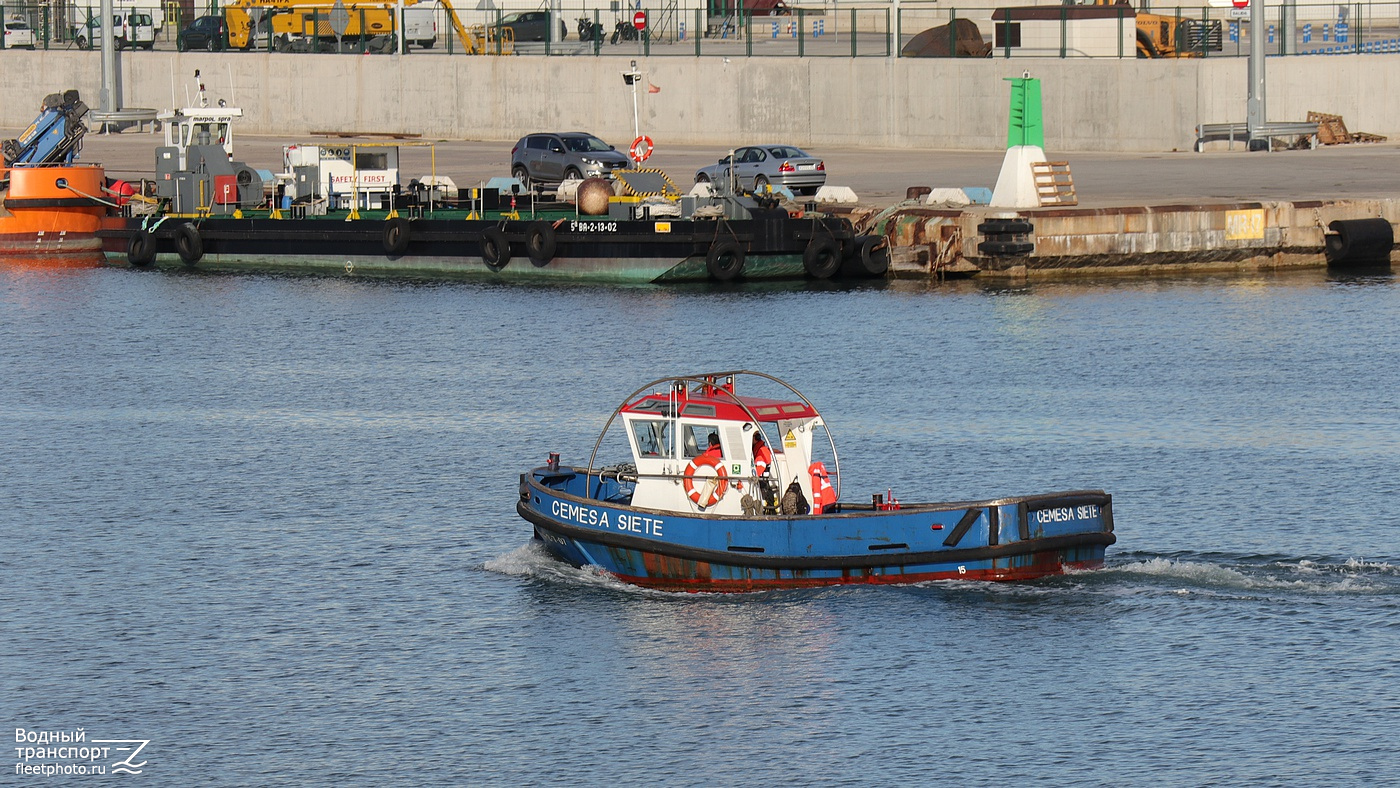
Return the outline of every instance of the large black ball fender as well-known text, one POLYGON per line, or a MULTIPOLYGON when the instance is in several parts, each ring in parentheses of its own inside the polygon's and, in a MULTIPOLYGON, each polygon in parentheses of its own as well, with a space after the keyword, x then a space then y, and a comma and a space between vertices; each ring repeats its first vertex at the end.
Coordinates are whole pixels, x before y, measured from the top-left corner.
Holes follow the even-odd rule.
POLYGON ((742 275, 745 263, 745 250, 735 239, 725 239, 717 242, 711 247, 706 257, 706 265, 709 276, 716 281, 730 281, 742 275))
POLYGON ((197 227, 191 223, 184 223, 177 226, 175 232, 175 242, 176 250, 182 260, 188 265, 193 265, 201 259, 204 253, 202 238, 197 227))

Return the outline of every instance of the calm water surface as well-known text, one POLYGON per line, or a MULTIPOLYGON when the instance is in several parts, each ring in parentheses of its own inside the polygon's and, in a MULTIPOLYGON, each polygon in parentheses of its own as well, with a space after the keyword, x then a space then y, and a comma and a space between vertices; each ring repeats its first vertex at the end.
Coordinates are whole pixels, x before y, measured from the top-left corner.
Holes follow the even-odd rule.
MULTIPOLYGON (((0 270, 0 579, 0 724, 8 731, 85 731, 89 739, 149 739, 141 782, 163 785, 1207 785, 1349 785, 1393 781, 1400 740, 1400 288, 1393 279, 1297 275, 988 289, 964 284, 815 288, 683 289, 544 288, 100 271, 50 273, 0 270), (514 514, 518 473, 554 451, 582 463, 610 409, 638 384, 668 374, 741 367, 785 377, 824 409, 841 452, 848 501, 891 488, 904 500, 942 500, 1094 487, 1114 493, 1118 539, 1104 570, 1016 585, 952 583, 721 596, 648 593, 551 562, 529 545, 530 528, 514 514)), ((90 784, 98 778, 19 776, 5 763, 6 784, 90 784)))

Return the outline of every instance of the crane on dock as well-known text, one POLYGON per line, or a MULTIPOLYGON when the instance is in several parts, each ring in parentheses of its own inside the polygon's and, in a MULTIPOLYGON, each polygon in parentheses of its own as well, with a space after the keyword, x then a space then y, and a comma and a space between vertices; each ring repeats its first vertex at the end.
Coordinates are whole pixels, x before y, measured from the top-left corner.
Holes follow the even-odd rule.
MULTIPOLYGON (((311 41, 316 46, 322 41, 335 39, 334 16, 343 13, 340 37, 355 38, 364 35, 388 35, 397 30, 397 3, 335 0, 233 0, 224 7, 230 48, 253 49, 260 33, 270 31, 276 48, 289 52, 294 41, 311 41)), ((403 0, 402 5, 408 7, 424 2, 438 2, 467 54, 514 54, 514 33, 509 27, 499 30, 483 25, 465 26, 449 0, 403 0)))

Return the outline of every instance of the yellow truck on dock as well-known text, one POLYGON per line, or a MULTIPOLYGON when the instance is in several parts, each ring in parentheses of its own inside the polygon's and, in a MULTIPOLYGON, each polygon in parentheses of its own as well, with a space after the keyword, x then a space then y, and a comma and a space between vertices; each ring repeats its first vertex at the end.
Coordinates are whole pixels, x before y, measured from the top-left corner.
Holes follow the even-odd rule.
MULTIPOLYGON (((224 7, 230 48, 250 49, 265 45, 268 39, 277 51, 322 51, 334 48, 338 40, 357 46, 362 39, 374 51, 394 51, 399 31, 397 23, 398 4, 394 2, 366 2, 338 0, 234 0, 224 7)), ((488 28, 478 25, 469 29, 463 25, 449 0, 404 0, 404 38, 411 45, 429 49, 436 43, 437 8, 412 8, 426 2, 438 5, 467 52, 474 54, 510 54, 513 50, 513 40, 506 29, 499 38, 488 28)))

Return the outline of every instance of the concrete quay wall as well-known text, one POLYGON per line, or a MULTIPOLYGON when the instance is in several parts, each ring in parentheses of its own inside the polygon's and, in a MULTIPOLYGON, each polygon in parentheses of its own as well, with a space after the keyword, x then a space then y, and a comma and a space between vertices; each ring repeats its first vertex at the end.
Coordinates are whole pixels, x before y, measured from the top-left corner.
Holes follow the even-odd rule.
MULTIPOLYGON (((1042 80, 1046 147, 1051 152, 1096 151, 1148 152, 1191 149, 1196 123, 1245 120, 1248 61, 1242 58, 1182 60, 805 58, 665 56, 638 59, 638 66, 662 92, 636 94, 641 128, 652 137, 680 144, 725 145, 762 138, 806 145, 949 150, 997 150, 1005 147, 1009 89, 1005 79, 1027 73, 1042 80)), ((540 129, 588 129, 622 146, 633 137, 633 94, 620 77, 631 57, 489 57, 430 54, 398 56, 121 52, 123 107, 167 108, 186 103, 195 68, 200 70, 212 96, 244 108, 243 134, 301 136, 320 131, 366 134, 414 134, 428 139, 509 140, 540 129)), ((1343 116, 1350 129, 1400 137, 1400 103, 1384 99, 1400 91, 1400 54, 1278 58, 1267 59, 1268 119, 1303 120, 1310 109, 1343 116)), ((77 87, 89 105, 97 108, 101 81, 100 53, 72 50, 0 51, 0 127, 22 128, 32 121, 44 94, 77 87)))
POLYGON ((920 278, 948 275, 974 275, 980 278, 1045 279, 1111 275, 1165 275, 1202 272, 1327 266, 1325 245, 1332 221, 1383 218, 1394 226, 1400 222, 1400 199, 1277 202, 1086 209, 1050 208, 1021 211, 931 209, 916 206, 894 207, 878 218, 875 229, 891 239, 892 276, 920 278), (1034 251, 1028 256, 994 257, 980 253, 981 225, 989 219, 1018 218, 1032 222, 1034 251))

